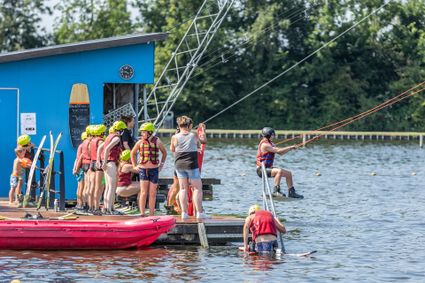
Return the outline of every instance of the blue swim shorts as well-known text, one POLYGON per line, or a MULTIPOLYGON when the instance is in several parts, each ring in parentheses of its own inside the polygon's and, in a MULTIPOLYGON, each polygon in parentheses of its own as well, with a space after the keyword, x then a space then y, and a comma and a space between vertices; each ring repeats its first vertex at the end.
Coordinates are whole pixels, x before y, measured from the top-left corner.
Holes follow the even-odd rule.
POLYGON ((199 168, 195 168, 197 169, 176 169, 177 177, 180 179, 185 179, 196 180, 201 179, 200 174, 199 168))
POLYGON ((141 168, 140 167, 139 172, 140 181, 148 181, 154 184, 158 184, 159 172, 158 168, 141 168))
POLYGON ((80 182, 84 180, 84 171, 81 167, 78 172, 74 175, 76 178, 77 182, 80 182))
POLYGON ((10 188, 16 188, 18 186, 19 178, 15 176, 11 175, 10 178, 10 188))
POLYGON ((259 253, 270 253, 275 251, 278 247, 277 239, 273 241, 259 242, 255 244, 255 251, 259 253))

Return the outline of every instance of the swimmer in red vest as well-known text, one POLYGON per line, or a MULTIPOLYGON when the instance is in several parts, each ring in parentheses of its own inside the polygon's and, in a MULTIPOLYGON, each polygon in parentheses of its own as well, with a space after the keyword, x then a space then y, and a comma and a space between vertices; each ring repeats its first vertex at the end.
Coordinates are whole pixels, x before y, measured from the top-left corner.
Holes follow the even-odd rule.
POLYGON ((246 218, 243 230, 244 249, 246 252, 253 251, 249 249, 248 236, 250 231, 251 233, 252 239, 255 245, 255 252, 260 253, 267 253, 274 252, 278 248, 277 237, 277 231, 280 231, 282 233, 286 233, 286 228, 277 218, 273 217, 272 213, 265 210, 261 210, 260 205, 254 205, 249 208, 248 217, 246 218))
POLYGON ((280 191, 280 182, 282 177, 285 177, 288 189, 288 197, 295 198, 303 198, 303 196, 296 193, 293 184, 292 173, 289 171, 281 168, 273 167, 274 158, 276 153, 282 155, 292 150, 297 149, 297 146, 290 146, 281 148, 276 146, 272 141, 275 136, 275 132, 273 128, 267 127, 262 129, 261 134, 262 138, 258 146, 257 156, 256 157, 257 173, 260 178, 262 177, 261 168, 261 163, 265 162, 264 163, 268 177, 274 177, 274 185, 273 196, 281 196, 285 197, 286 195, 280 191))

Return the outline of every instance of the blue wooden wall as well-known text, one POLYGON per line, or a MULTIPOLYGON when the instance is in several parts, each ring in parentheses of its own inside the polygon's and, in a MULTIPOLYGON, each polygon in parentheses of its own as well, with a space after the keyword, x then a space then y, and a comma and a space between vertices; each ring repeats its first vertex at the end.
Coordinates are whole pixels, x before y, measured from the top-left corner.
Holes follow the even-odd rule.
MULTIPOLYGON (((88 85, 90 100, 91 123, 103 123, 103 91, 104 83, 129 83, 150 84, 154 83, 154 52, 155 44, 150 43, 53 56, 6 63, 0 63, 0 88, 19 88, 20 93, 19 113, 36 113, 37 127, 37 135, 30 137, 37 146, 43 135, 47 135, 51 130, 56 137, 60 131, 64 134, 57 149, 64 150, 66 174, 66 199, 75 199, 76 187, 77 183, 72 175, 72 168, 76 152, 71 143, 68 124, 68 115, 69 99, 72 85, 76 83, 83 83, 88 85), (124 80, 120 78, 119 71, 120 67, 126 64, 132 65, 135 71, 134 76, 131 80, 124 80)), ((2 127, 0 138, 0 156, 2 165, 0 171, 0 196, 4 197, 8 195, 10 177, 16 144, 17 126, 17 99, 15 91, 6 90, 0 90, 0 120, 2 127)), ((49 147, 49 140, 48 136, 44 147, 49 147)))

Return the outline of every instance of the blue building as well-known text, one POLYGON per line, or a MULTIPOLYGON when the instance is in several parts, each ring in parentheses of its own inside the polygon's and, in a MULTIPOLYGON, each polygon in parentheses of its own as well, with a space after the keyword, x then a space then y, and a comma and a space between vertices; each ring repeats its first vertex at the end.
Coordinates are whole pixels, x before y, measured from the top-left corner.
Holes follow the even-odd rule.
POLYGON ((155 42, 163 40, 168 36, 163 33, 151 33, 117 37, 15 52, 0 54, 0 120, 2 124, 2 134, 0 140, 0 152, 2 167, 0 171, 0 197, 8 196, 9 184, 9 178, 11 173, 17 136, 28 129, 33 143, 38 145, 43 135, 48 135, 44 147, 49 147, 49 131, 53 132, 54 136, 64 133, 57 149, 64 151, 66 199, 75 199, 76 182, 71 173, 76 152, 76 148, 72 145, 68 119, 70 96, 71 89, 74 84, 85 84, 88 88, 90 103, 90 123, 95 124, 104 123, 104 115, 123 105, 132 105, 136 113, 138 96, 144 85, 154 83, 154 60, 155 42))

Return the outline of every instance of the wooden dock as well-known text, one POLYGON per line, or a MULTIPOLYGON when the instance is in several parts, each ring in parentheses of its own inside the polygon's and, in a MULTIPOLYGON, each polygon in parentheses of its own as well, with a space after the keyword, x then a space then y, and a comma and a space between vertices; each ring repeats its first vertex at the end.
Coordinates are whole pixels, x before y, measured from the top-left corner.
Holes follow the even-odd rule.
MULTIPOLYGON (((154 243, 157 245, 200 245, 204 246, 225 245, 234 242, 241 242, 243 229, 244 219, 231 216, 214 216, 210 219, 202 220, 198 220, 193 217, 183 221, 179 216, 175 216, 177 224, 178 225, 166 234, 161 235, 159 239, 154 243)), ((19 220, 26 221, 22 217, 27 213, 34 215, 38 215, 35 208, 24 208, 9 207, 6 200, 0 200, 0 221, 9 220, 19 220)), ((78 221, 113 221, 128 220, 138 216, 90 216, 78 215, 78 221)), ((42 209, 39 211, 44 218, 55 218, 70 214, 73 211, 70 210, 63 212, 46 211, 42 209)), ((67 221, 77 221, 75 219, 67 221)))
MULTIPOLYGON (((284 131, 278 130, 276 132, 276 139, 281 140, 298 137, 301 140, 307 140, 321 134, 321 139, 346 140, 374 140, 395 141, 399 140, 410 141, 418 141, 422 148, 425 132, 369 132, 335 131, 311 131, 289 130, 284 131)), ((260 138, 259 134, 261 130, 236 130, 214 129, 206 129, 207 138, 228 139, 256 139, 260 138)), ((161 129, 158 133, 160 137, 170 137, 175 133, 175 129, 161 129)))

